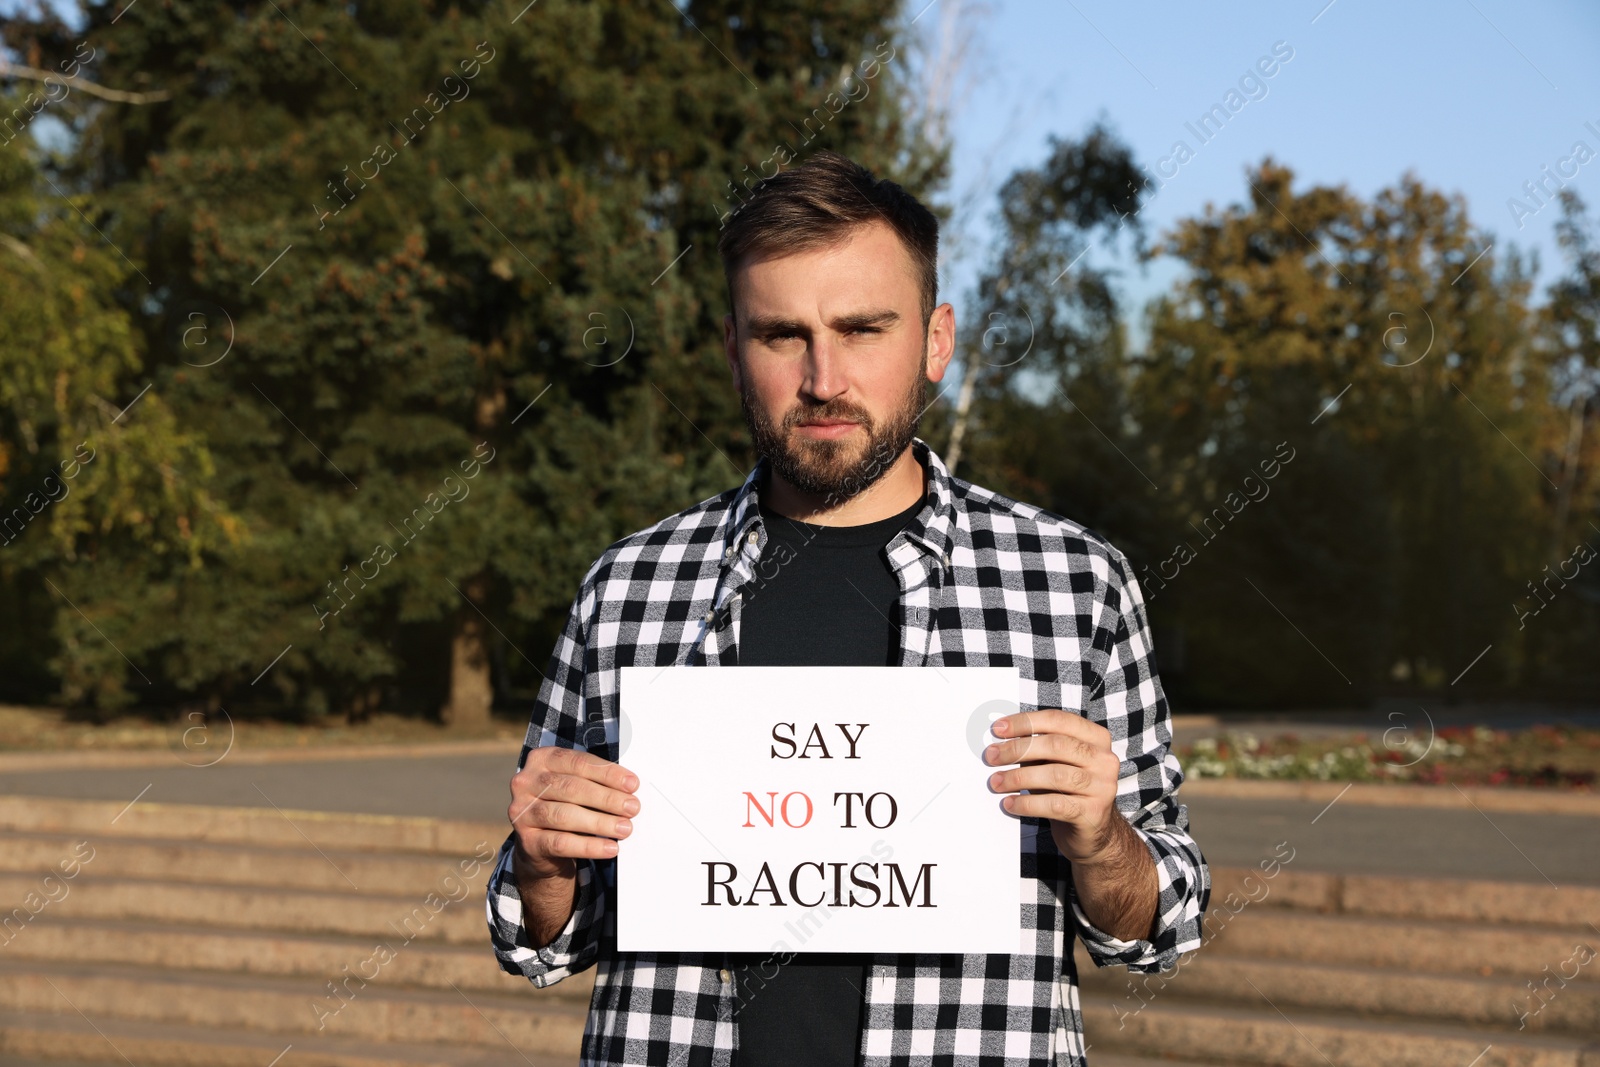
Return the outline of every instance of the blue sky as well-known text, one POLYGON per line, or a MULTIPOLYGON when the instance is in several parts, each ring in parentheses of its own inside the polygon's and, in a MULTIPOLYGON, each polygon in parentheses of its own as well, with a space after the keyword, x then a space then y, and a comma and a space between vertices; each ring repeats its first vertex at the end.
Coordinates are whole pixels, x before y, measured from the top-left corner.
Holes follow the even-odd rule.
MULTIPOLYGON (((1518 5, 1510 0, 1408 0, 1404 5, 1367 0, 1133 4, 1104 0, 991 0, 974 25, 966 86, 957 96, 951 128, 954 166, 949 200, 977 205, 966 219, 975 253, 988 245, 995 189, 1013 169, 1043 160, 1047 135, 1079 136, 1102 115, 1143 162, 1154 165, 1181 138, 1195 152, 1142 211, 1156 235, 1179 219, 1244 198, 1244 170, 1269 155, 1296 172, 1295 188, 1340 183, 1367 197, 1411 171, 1429 186, 1465 197, 1470 218, 1496 241, 1495 254, 1512 244, 1540 255, 1539 289, 1563 269, 1553 230, 1559 209, 1553 205, 1517 222, 1506 203, 1514 196, 1535 207, 1522 188, 1584 141, 1597 155, 1566 181, 1600 215, 1600 132, 1600 82, 1600 4, 1568 1, 1518 5), (1284 41, 1294 54, 1204 146, 1187 128, 1278 43, 1284 41)), ((1138 303, 1171 285, 1179 270, 1170 261, 1124 277, 1125 296, 1138 303)), ((971 254, 948 259, 941 280, 959 315, 980 256, 971 254)), ((921 13, 917 28, 930 31, 942 12, 937 5, 921 13)), ((914 16, 926 0, 907 0, 914 16)))

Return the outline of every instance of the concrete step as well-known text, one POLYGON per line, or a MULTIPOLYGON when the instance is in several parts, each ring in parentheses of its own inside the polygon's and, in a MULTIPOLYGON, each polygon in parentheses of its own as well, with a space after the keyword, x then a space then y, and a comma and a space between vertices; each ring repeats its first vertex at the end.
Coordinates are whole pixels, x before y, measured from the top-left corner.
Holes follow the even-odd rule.
MULTIPOLYGON (((435 894, 404 896, 282 888, 255 889, 242 886, 169 882, 127 878, 100 878, 86 869, 66 885, 66 893, 36 909, 34 916, 21 908, 0 916, 5 930, 0 939, 19 940, 38 916, 173 923, 177 925, 328 934, 486 945, 488 936, 482 884, 460 886, 454 898, 435 894)), ((26 901, 31 893, 40 901, 40 878, 34 874, 0 873, 0 900, 26 901)))
POLYGON ((403 988, 528 993, 540 998, 552 997, 587 1005, 592 990, 593 968, 543 990, 499 967, 485 931, 480 943, 458 945, 418 940, 407 943, 397 936, 381 939, 275 932, 207 929, 120 920, 66 919, 43 914, 4 948, 6 960, 74 963, 84 961, 86 944, 94 944, 93 957, 98 963, 201 972, 219 972, 338 981, 373 957, 378 943, 388 946, 393 958, 379 966, 365 965, 365 973, 377 972, 373 985, 403 988))
POLYGON ((384 854, 331 847, 319 851, 300 841, 299 848, 151 838, 108 838, 97 841, 56 834, 11 831, 0 833, 0 871, 46 875, 74 871, 98 876, 338 890, 371 889, 390 895, 458 894, 460 882, 482 889, 502 839, 479 839, 471 853, 450 856, 415 853, 384 854))
POLYGON ((1580 927, 1600 935, 1591 925, 1600 914, 1600 886, 1555 886, 1545 883, 1348 875, 1298 870, 1282 865, 1274 877, 1266 878, 1261 871, 1249 868, 1214 868, 1209 914, 1215 916, 1221 909, 1237 912, 1261 907, 1382 917, 1482 923, 1529 924, 1580 927))
POLYGON ((1224 1064, 1262 1067, 1588 1067, 1600 1062, 1600 1046, 1592 1038, 1520 1033, 1386 1019, 1371 1020, 1292 1007, 1280 1012, 1262 997, 1256 997, 1260 1008, 1198 1005, 1173 1001, 1148 1003, 1140 1012, 1118 1015, 1109 1005, 1085 1004, 1085 1035, 1096 1051, 1156 1057, 1170 1050, 1224 1064))
POLYGON ((245 1030, 148 1023, 96 1015, 0 1012, 0 1067, 59 1067, 66 1062, 79 1067, 226 1067, 503 1067, 509 1063, 538 1067, 572 1067, 572 1056, 552 1056, 502 1044, 498 1049, 464 1048, 416 1043, 403 1046, 324 1036, 292 1035, 288 1037, 245 1030))
POLYGON ((1163 999, 1180 999, 1245 1006, 1265 1004, 1263 993, 1279 1008, 1351 1013, 1360 1016, 1411 1017, 1457 1025, 1506 1029, 1512 1031, 1600 1034, 1600 983, 1552 983, 1541 999, 1533 995, 1527 981, 1518 977, 1488 978, 1475 975, 1444 975, 1350 965, 1212 956, 1204 948, 1168 975, 1131 975, 1120 969, 1079 970, 1084 1000, 1111 1005, 1119 1018, 1163 999))
POLYGON ((308 847, 395 852, 416 852, 466 856, 472 854, 480 841, 490 841, 496 849, 510 833, 509 823, 412 817, 305 811, 272 806, 264 800, 263 807, 233 807, 159 803, 132 798, 130 803, 66 800, 54 797, 8 796, 0 809, 0 830, 55 834, 95 842, 110 838, 158 838, 296 848, 308 847))
MULTIPOLYGON (((1103 1052, 1091 1046, 1087 1051, 1087 1058, 1092 1067, 1217 1067, 1214 1063, 1190 1059, 1174 1059, 1162 1057, 1149 1057, 1103 1052)), ((4 1061, 0 1059, 0 1067, 9 1067, 4 1061)))
POLYGON ((386 1046, 439 1045, 504 1051, 507 1042, 530 1054, 574 1058, 579 1052, 587 1007, 565 998, 531 996, 532 987, 513 993, 405 990, 348 979, 335 995, 324 982, 253 975, 199 974, 112 965, 0 960, 0 1011, 76 1015, 79 1008, 123 1020, 211 1029, 251 1031, 280 1037, 286 1044, 304 1037, 340 1038, 386 1046))
MULTIPOLYGON (((1202 953, 1210 957, 1231 956, 1258 959, 1290 959, 1440 973, 1532 976, 1571 957, 1576 941, 1600 947, 1600 941, 1585 927, 1481 924, 1408 918, 1398 919, 1342 914, 1321 914, 1264 907, 1245 909, 1235 916, 1218 906, 1207 915, 1202 953)), ((1579 968, 1577 982, 1600 982, 1600 967, 1579 968)))

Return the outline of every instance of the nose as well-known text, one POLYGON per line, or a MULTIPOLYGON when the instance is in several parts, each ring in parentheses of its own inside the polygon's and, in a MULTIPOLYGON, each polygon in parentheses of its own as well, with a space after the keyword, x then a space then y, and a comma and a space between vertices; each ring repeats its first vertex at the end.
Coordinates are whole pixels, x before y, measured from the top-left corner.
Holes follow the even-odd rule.
POLYGON ((840 357, 835 350, 831 339, 821 335, 814 335, 807 352, 806 374, 802 384, 803 391, 824 404, 845 392, 847 385, 841 372, 840 357))

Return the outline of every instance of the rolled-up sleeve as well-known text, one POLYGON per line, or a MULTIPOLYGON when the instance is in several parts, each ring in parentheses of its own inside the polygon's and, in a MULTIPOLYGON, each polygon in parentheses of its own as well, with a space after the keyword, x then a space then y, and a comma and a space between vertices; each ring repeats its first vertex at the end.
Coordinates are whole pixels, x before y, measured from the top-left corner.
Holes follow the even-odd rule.
MULTIPOLYGON (((485 902, 487 922, 493 949, 503 970, 525 976, 537 987, 546 987, 584 969, 596 962, 607 903, 604 874, 595 860, 578 860, 574 910, 566 925, 547 946, 532 945, 525 922, 521 897, 511 868, 516 836, 514 830, 502 844, 487 886, 485 902)), ((593 701, 592 716, 586 721, 587 690, 586 677, 591 668, 587 627, 594 605, 593 580, 597 564, 584 579, 550 659, 517 766, 519 772, 533 749, 552 745, 583 749, 614 760, 617 732, 615 718, 601 715, 598 699, 593 701)))
POLYGON ((1069 905, 1086 948, 1097 966, 1120 964, 1141 972, 1171 969, 1180 954, 1200 948, 1202 924, 1210 893, 1210 873, 1202 852, 1190 834, 1187 808, 1175 799, 1184 774, 1172 749, 1171 715, 1156 672, 1150 632, 1141 592, 1126 559, 1113 550, 1101 634, 1106 655, 1101 685, 1085 714, 1111 731, 1114 749, 1122 761, 1115 804, 1150 850, 1159 881, 1156 919, 1148 938, 1121 940, 1092 925, 1073 889, 1069 905))
POLYGON ((566 925, 547 946, 533 946, 523 919, 523 906, 512 871, 512 848, 516 836, 512 833, 503 844, 489 882, 487 898, 488 920, 495 952, 503 971, 527 977, 536 987, 547 987, 592 965, 598 956, 598 935, 604 916, 605 897, 595 862, 586 859, 578 862, 576 896, 573 912, 566 925))

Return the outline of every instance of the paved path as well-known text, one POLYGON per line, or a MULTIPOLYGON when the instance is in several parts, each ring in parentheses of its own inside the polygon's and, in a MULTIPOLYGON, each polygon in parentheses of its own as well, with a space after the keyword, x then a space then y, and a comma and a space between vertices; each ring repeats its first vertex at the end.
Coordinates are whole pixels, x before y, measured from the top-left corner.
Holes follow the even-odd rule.
POLYGON ((1253 865, 1270 855, 1275 844, 1286 841, 1295 851, 1294 867, 1343 873, 1475 878, 1562 884, 1600 884, 1600 817, 1477 811, 1470 808, 1434 809, 1312 803, 1207 797, 1189 801, 1191 832, 1212 864, 1235 866, 1253 865))
POLYGON ((86 770, 0 771, 0 793, 110 800, 131 800, 148 786, 141 799, 160 802, 370 813, 504 821, 510 800, 509 781, 516 768, 517 751, 514 746, 507 754, 437 755, 419 758, 281 761, 266 763, 237 763, 227 759, 209 767, 190 767, 173 758, 154 766, 94 768, 86 770))
MULTIPOLYGON (((1343 803, 1198 797, 1187 799, 1193 833, 1210 861, 1219 866, 1253 866, 1285 840, 1295 849, 1296 868, 1354 873, 1483 878, 1539 882, 1600 884, 1600 818, 1455 809, 1386 808, 1343 803)), ((0 795, 13 794, 218 805, 427 816, 504 821, 516 756, 514 748, 505 754, 435 755, 394 758, 288 760, 266 763, 221 762, 205 769, 186 766, 174 759, 156 766, 0 772, 0 795)))

